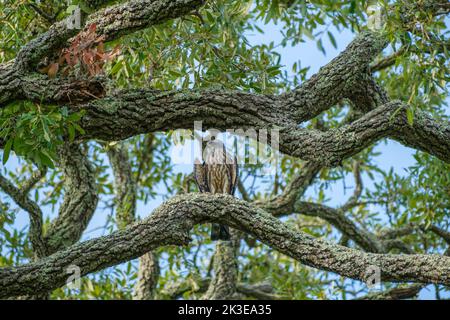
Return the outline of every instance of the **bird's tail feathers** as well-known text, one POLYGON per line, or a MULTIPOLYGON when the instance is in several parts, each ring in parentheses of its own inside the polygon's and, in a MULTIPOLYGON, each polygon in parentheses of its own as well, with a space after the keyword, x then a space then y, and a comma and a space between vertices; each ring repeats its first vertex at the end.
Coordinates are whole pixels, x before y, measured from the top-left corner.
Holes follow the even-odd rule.
POLYGON ((211 240, 215 241, 218 240, 228 241, 231 239, 230 236, 229 227, 224 225, 216 224, 213 223, 212 225, 211 232, 211 240))

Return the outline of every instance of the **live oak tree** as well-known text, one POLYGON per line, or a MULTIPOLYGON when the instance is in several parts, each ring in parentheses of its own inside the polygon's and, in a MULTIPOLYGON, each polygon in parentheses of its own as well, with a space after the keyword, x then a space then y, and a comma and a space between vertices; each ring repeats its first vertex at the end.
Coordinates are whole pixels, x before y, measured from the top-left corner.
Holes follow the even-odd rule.
POLYGON ((448 96, 449 62, 448 17, 450 6, 447 0, 381 1, 377 3, 382 20, 378 26, 368 20, 368 1, 196 0, 74 1, 71 7, 63 1, 0 1, 0 141, 3 163, 0 179, 0 298, 74 298, 197 299, 239 298, 272 299, 331 298, 393 299, 412 298, 431 283, 438 299, 450 286, 450 220, 450 125, 445 101, 448 96), (203 129, 278 129, 280 158, 275 176, 263 176, 264 165, 241 165, 237 196, 198 194, 190 172, 179 173, 169 157, 177 129, 193 129, 194 121, 202 121, 203 129), (317 42, 318 51, 326 51, 325 42, 337 47, 336 30, 350 30, 355 38, 339 55, 308 78, 308 60, 294 64, 290 73, 280 63, 279 49, 287 45, 301 48, 305 40, 317 42), (413 150, 415 164, 402 175, 379 167, 377 146, 390 138, 413 150), (251 45, 245 35, 260 32, 265 23, 276 23, 283 36, 281 43, 251 45), (329 187, 347 181, 353 176, 351 196, 339 207, 329 204, 329 187), (209 221, 233 227, 233 241, 213 243, 207 238, 209 221), (92 238, 88 225, 94 215, 102 215, 106 226, 92 238), (64 287, 74 267, 83 275, 79 289, 64 287), (365 283, 371 276, 378 270, 383 290, 370 291, 365 283), (78 6, 81 10, 81 29, 71 28, 70 13, 78 6), (18 221, 20 211, 28 214, 26 227, 18 221), (160 200, 164 202, 151 212, 140 212, 160 200))

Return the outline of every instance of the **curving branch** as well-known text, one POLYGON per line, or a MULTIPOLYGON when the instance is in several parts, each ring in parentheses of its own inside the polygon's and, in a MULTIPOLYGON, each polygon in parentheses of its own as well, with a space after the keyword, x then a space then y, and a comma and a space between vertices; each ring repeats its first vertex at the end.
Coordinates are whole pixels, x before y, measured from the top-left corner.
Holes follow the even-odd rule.
MULTIPOLYGON (((238 283, 236 285, 236 294, 232 298, 243 296, 263 300, 287 300, 289 297, 276 294, 273 287, 270 283, 263 282, 254 284, 238 283)), ((188 292, 203 293, 207 290, 211 280, 210 278, 202 278, 195 281, 178 281, 168 286, 163 290, 163 294, 174 300, 178 299, 188 292)))
POLYGON ((406 146, 426 152, 435 156, 445 162, 450 163, 450 122, 435 120, 424 112, 417 111, 412 125, 408 123, 406 112, 408 106, 399 101, 393 101, 377 108, 351 123, 336 129, 332 129, 325 132, 320 132, 312 130, 300 129, 288 131, 282 131, 280 135, 280 151, 287 154, 307 160, 333 166, 354 155, 375 142, 383 138, 391 138, 406 146))
POLYGON ((59 148, 59 165, 62 169, 64 174, 64 199, 59 210, 58 216, 51 224, 45 236, 50 254, 63 249, 77 242, 80 238, 92 217, 97 206, 98 198, 94 170, 89 160, 79 145, 66 142, 59 148))
POLYGON ((283 216, 292 213, 295 209, 296 201, 301 198, 322 168, 320 165, 314 162, 305 162, 303 165, 298 174, 294 176, 290 182, 286 187, 283 193, 271 199, 254 203, 266 211, 271 213, 275 216, 283 216))
POLYGON ((326 221, 335 227, 344 235, 355 242, 359 246, 367 252, 382 253, 386 252, 385 248, 382 243, 375 235, 368 231, 358 227, 352 220, 345 216, 344 211, 321 204, 301 201, 302 202, 297 203, 294 211, 304 215, 318 217, 326 221))
POLYGON ((380 139, 389 137, 398 141, 407 146, 432 154, 446 162, 450 162, 450 122, 435 120, 422 111, 416 112, 413 126, 409 124, 406 114, 407 106, 399 101, 394 101, 381 106, 369 112, 360 118, 339 128, 323 131, 299 128, 289 120, 289 113, 280 112, 273 97, 234 92, 226 92, 214 90, 162 93, 145 90, 124 92, 115 98, 110 98, 94 101, 81 107, 87 111, 81 123, 86 132, 85 139, 120 140, 142 133, 180 129, 192 129, 194 121, 203 119, 203 130, 214 128, 221 130, 238 129, 263 129, 278 128, 280 152, 323 165, 335 166, 344 160, 356 154, 380 139))
POLYGON ((362 297, 355 299, 356 300, 392 300, 411 299, 416 298, 420 292, 424 287, 423 285, 419 285, 415 284, 416 285, 412 285, 405 287, 399 287, 388 290, 382 292, 372 293, 362 297))
POLYGON ((291 92, 281 95, 281 104, 288 107, 293 113, 292 119, 298 123, 306 121, 313 118, 339 102, 344 98, 351 98, 354 94, 355 90, 372 78, 369 71, 369 65, 388 43, 381 34, 370 32, 363 32, 356 37, 347 47, 343 52, 322 68, 305 83, 291 92))
MULTIPOLYGON (((405 231, 398 229, 394 229, 387 231, 379 236, 363 228, 359 227, 349 218, 344 214, 355 206, 362 192, 362 183, 360 171, 360 163, 354 160, 353 171, 355 179, 355 189, 353 194, 344 205, 338 208, 333 208, 323 204, 303 201, 298 201, 312 181, 320 167, 312 163, 306 163, 297 176, 295 176, 284 192, 276 197, 267 201, 257 202, 255 204, 276 217, 281 217, 289 215, 293 213, 302 214, 307 216, 318 217, 326 221, 337 229, 342 233, 343 237, 342 243, 346 245, 349 239, 353 240, 360 247, 367 252, 380 253, 388 253, 391 249, 396 248, 406 253, 413 253, 410 248, 398 239, 394 239, 394 234, 402 235, 405 231), (388 233, 391 235, 389 238, 388 233)), ((408 226, 408 233, 412 232, 408 226)))
POLYGON ((14 200, 17 204, 17 205, 28 213, 30 218, 30 222, 29 237, 36 259, 39 259, 47 255, 47 246, 43 236, 43 214, 41 209, 37 203, 29 198, 28 194, 31 188, 45 175, 44 171, 38 171, 33 173, 31 178, 25 182, 23 188, 18 188, 11 182, 0 174, 0 188, 14 200))
POLYGON ((190 242, 189 232, 194 225, 207 222, 222 223, 250 234, 262 242, 288 256, 312 267, 337 273, 345 277, 363 281, 371 276, 370 272, 375 267, 379 268, 381 281, 396 282, 410 282, 450 284, 450 258, 434 254, 418 255, 378 254, 368 253, 334 244, 324 240, 315 238, 302 232, 298 232, 263 210, 241 200, 236 199, 228 195, 188 194, 177 196, 160 206, 146 219, 110 235, 79 243, 36 262, 21 266, 0 268, 0 298, 47 291, 64 285, 67 278, 66 268, 71 265, 77 265, 81 270, 81 275, 85 275, 135 258, 155 248, 168 245, 186 245, 190 242))

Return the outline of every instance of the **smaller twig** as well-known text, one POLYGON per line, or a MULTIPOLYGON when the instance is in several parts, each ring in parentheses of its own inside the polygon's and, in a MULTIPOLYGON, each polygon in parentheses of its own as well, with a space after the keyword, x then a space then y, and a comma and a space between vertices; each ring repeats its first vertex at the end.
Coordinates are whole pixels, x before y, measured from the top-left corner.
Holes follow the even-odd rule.
POLYGON ((56 18, 57 16, 60 12, 60 10, 58 10, 55 14, 51 15, 47 13, 40 8, 35 4, 33 3, 29 3, 29 6, 37 13, 47 21, 48 23, 53 24, 56 22, 56 18))
POLYGON ((360 298, 354 300, 393 300, 410 299, 415 298, 424 287, 424 285, 419 285, 415 284, 407 287, 399 287, 382 292, 375 293, 369 294, 360 298))
POLYGON ((413 224, 407 224, 407 225, 397 228, 382 230, 379 234, 379 238, 385 240, 390 240, 404 236, 410 235, 411 234, 419 228, 413 224))
POLYGON ((241 194, 243 200, 248 201, 250 201, 250 197, 241 179, 239 177, 238 179, 237 186, 240 194, 241 194))
POLYGON ((353 194, 348 200, 340 209, 343 213, 344 212, 348 211, 350 208, 354 207, 361 195, 363 188, 362 180, 361 176, 360 167, 360 162, 358 161, 354 161, 353 166, 353 173, 355 181, 355 188, 353 194))
POLYGON ((29 235, 32 246, 37 259, 41 258, 45 256, 47 251, 45 243, 43 239, 42 229, 43 223, 43 215, 41 210, 37 203, 29 199, 28 195, 15 186, 7 179, 0 174, 0 188, 14 200, 17 204, 20 207, 28 213, 30 218, 30 224, 29 235))
POLYGON ((24 182, 20 188, 21 193, 25 194, 24 195, 28 194, 31 189, 45 176, 47 172, 47 168, 43 168, 33 172, 30 178, 24 182))
POLYGON ((446 243, 450 245, 450 232, 447 231, 434 225, 432 225, 427 229, 442 238, 446 243))
POLYGON ((197 16, 195 17, 199 18, 200 21, 203 26, 207 25, 206 24, 202 16, 199 12, 198 10, 194 10, 196 11, 192 12, 192 15, 197 16))
POLYGON ((387 56, 380 60, 372 64, 371 64, 370 68, 371 72, 374 72, 382 70, 387 68, 395 64, 397 58, 404 54, 407 50, 407 46, 402 46, 399 50, 388 56, 387 56))

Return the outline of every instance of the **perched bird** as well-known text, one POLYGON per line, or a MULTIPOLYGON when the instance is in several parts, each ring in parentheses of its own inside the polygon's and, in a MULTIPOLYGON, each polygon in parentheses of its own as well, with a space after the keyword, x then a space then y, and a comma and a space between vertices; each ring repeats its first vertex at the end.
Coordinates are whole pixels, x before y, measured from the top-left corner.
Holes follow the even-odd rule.
MULTIPOLYGON (((209 192, 213 194, 222 193, 234 195, 237 182, 238 173, 238 169, 236 157, 232 157, 227 151, 223 142, 217 139, 212 138, 206 145, 203 158, 205 162, 201 163, 197 160, 194 164, 194 176, 200 192, 204 193, 209 192)), ((211 240, 230 240, 229 227, 213 223, 211 231, 211 240)))

